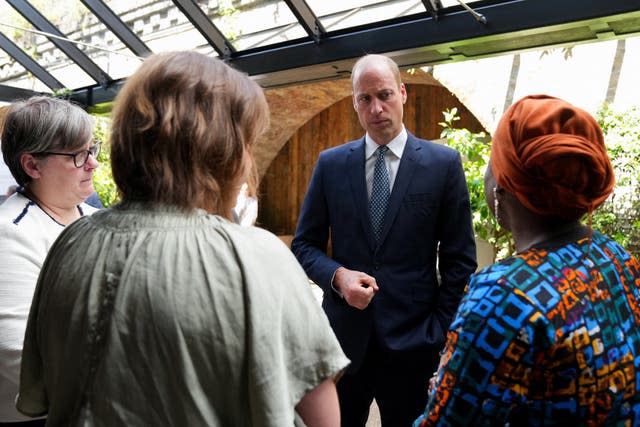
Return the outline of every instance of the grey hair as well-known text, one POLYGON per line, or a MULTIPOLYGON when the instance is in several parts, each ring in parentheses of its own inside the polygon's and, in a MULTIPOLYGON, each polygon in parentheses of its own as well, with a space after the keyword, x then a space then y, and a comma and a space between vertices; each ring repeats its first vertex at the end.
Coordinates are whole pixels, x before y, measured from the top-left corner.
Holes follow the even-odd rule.
POLYGON ((4 161, 7 165, 17 183, 23 186, 32 179, 23 170, 20 159, 23 153, 36 153, 46 151, 72 151, 81 149, 91 138, 94 126, 94 119, 80 107, 65 100, 43 96, 36 96, 28 99, 16 102, 9 106, 4 117, 2 132, 0 139, 4 161))

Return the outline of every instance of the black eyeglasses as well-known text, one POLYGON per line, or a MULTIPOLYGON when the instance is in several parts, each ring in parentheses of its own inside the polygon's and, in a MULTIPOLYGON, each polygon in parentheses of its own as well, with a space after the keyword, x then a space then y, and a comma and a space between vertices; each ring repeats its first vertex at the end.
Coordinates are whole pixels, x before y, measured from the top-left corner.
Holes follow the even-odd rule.
POLYGON ((93 146, 86 150, 82 150, 75 153, 67 153, 51 152, 47 151, 43 152, 34 153, 32 154, 38 156, 49 155, 58 155, 63 156, 72 157, 76 168, 80 168, 84 166, 88 160, 90 155, 96 159, 100 153, 101 147, 101 142, 97 141, 93 146))

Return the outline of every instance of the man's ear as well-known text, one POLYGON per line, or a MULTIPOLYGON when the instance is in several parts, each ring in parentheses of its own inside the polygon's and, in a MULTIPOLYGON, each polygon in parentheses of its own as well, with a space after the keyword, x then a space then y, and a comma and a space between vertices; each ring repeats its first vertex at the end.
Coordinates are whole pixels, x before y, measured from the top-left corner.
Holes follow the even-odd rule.
POLYGON ((41 165, 40 160, 32 154, 28 153, 23 153, 20 157, 20 161, 23 171, 33 179, 38 179, 42 176, 40 171, 41 165))

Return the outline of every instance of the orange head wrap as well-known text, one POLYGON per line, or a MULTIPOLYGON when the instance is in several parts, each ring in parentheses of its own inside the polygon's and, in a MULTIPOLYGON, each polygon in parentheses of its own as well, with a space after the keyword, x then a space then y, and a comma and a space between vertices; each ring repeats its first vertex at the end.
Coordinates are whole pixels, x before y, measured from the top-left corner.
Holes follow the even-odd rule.
POLYGON ((576 219, 596 208, 606 200, 614 187, 614 173, 607 153, 601 128, 590 114, 562 100, 546 95, 526 96, 511 106, 501 119, 494 134, 490 164, 497 183, 515 196, 528 209, 540 215, 576 219))

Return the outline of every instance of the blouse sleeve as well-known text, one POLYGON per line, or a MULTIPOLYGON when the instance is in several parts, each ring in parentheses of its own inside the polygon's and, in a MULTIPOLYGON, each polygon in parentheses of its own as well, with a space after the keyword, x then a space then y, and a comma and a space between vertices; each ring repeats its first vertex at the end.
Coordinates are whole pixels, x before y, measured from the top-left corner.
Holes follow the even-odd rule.
POLYGON ((313 295, 309 280, 291 252, 279 239, 263 230, 251 228, 245 233, 232 235, 242 270, 246 292, 247 328, 247 350, 249 361, 250 383, 249 409, 257 416, 266 412, 274 415, 270 421, 275 425, 291 425, 293 414, 290 409, 297 404, 304 395, 325 380, 339 374, 349 363, 340 346, 319 303, 313 295))

